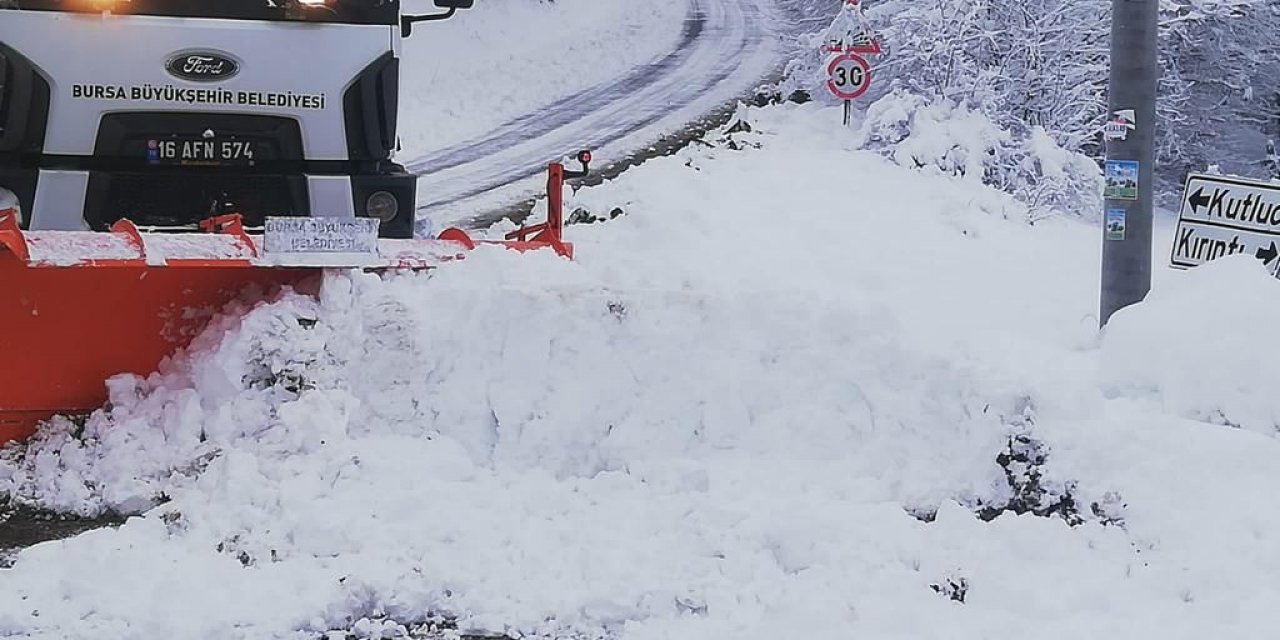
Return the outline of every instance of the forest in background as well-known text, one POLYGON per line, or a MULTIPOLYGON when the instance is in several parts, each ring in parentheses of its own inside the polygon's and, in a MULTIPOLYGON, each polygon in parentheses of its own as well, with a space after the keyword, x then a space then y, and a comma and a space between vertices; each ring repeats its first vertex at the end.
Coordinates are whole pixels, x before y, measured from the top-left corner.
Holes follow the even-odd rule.
MULTIPOLYGON (((1111 0, 883 0, 867 3, 863 17, 887 46, 886 54, 875 61, 878 84, 861 134, 864 143, 896 157, 926 123, 981 118, 990 131, 951 133, 957 140, 909 143, 911 162, 953 173, 969 172, 980 155, 984 180, 1042 208, 1082 213, 1091 211, 1093 179, 1081 164, 1063 159, 1059 150, 1098 161, 1102 155, 1102 128, 1106 119, 1111 0)), ((1161 66, 1158 133, 1159 190, 1166 203, 1188 172, 1209 170, 1254 177, 1280 177, 1271 141, 1280 136, 1280 0, 1163 0, 1161 4, 1161 66)), ((829 28, 801 38, 801 55, 788 67, 787 89, 817 89, 823 80, 821 42, 850 26, 850 17, 842 13, 829 28)))

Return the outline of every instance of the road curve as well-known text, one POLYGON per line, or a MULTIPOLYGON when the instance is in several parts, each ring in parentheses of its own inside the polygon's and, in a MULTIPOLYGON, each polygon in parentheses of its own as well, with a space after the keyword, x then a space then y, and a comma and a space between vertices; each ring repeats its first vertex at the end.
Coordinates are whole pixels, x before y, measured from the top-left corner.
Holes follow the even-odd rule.
POLYGON ((439 224, 457 222, 515 203, 538 192, 546 163, 582 148, 595 149, 596 163, 603 167, 649 145, 749 90, 778 65, 779 49, 770 26, 772 0, 691 0, 677 46, 668 54, 607 83, 591 87, 501 125, 485 135, 406 162, 407 169, 420 176, 418 212, 439 224))

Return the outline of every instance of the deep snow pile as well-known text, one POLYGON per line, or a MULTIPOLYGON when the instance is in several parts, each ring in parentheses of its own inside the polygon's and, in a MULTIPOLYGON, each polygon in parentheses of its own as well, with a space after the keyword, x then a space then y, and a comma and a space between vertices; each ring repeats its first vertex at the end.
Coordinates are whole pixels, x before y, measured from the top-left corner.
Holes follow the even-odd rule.
MULTIPOLYGON (((524 115, 582 89, 608 81, 671 50, 677 42, 689 3, 683 1, 635 2, 624 0, 485 0, 447 22, 419 23, 404 44, 401 101, 401 134, 404 158, 412 158, 480 135, 517 116, 524 115)), ((418 0, 426 13, 434 12, 424 0, 418 0)))
POLYGON ((356 628, 366 636, 433 615, 455 617, 463 630, 587 638, 768 638, 818 636, 991 638, 1030 628, 1035 637, 1267 638, 1280 602, 1280 515, 1266 506, 1280 477, 1271 369, 1253 353, 1277 353, 1280 340, 1255 318, 1274 318, 1279 285, 1254 263, 1234 261, 1161 277, 1151 303, 1118 316, 1101 342, 1096 337, 1097 230, 1064 218, 1026 226, 1024 209, 1009 197, 969 181, 916 173, 854 148, 836 110, 788 106, 757 113, 752 132, 644 165, 615 182, 580 192, 572 204, 592 213, 627 212, 607 224, 571 227, 578 261, 483 250, 430 276, 330 275, 318 300, 289 294, 214 328, 165 375, 113 382, 112 412, 93 417, 79 441, 58 428, 46 431, 25 456, 10 451, 0 462, 0 489, 28 500, 83 512, 164 502, 120 528, 24 550, 1 575, 0 634, 38 638, 167 637, 315 638, 327 630, 356 628), (1011 503, 1052 517, 1008 513, 983 521, 1011 503), (1154 358, 1199 337, 1215 341, 1154 358), (1210 425, 1215 409, 1241 428, 1210 425))
POLYGON ((1267 382, 1280 380, 1280 361, 1274 327, 1280 316, 1280 301, 1275 280, 1265 277, 1256 260, 1244 256, 1178 275, 1176 284, 1154 291, 1144 305, 1125 310, 1107 335, 1105 381, 1111 393, 1155 400, 1168 412, 1198 420, 1247 429, 1274 436, 1280 433, 1280 397, 1267 382))

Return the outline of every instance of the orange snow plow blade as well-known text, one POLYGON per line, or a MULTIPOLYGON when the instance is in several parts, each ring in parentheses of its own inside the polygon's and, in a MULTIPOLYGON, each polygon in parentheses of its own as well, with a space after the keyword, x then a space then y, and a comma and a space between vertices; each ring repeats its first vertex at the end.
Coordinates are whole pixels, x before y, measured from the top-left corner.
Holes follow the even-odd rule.
POLYGON ((297 284, 316 271, 297 268, 254 268, 253 250, 234 235, 161 236, 145 237, 126 224, 113 233, 73 232, 21 232, 12 216, 0 211, 0 357, 0 444, 29 437, 38 422, 59 414, 84 414, 102 406, 106 399, 105 379, 121 373, 150 374, 166 356, 187 345, 212 315, 251 286, 272 287, 297 284), (159 258, 154 252, 163 250, 171 257, 159 258))
MULTIPOLYGON (((297 286, 327 268, 358 268, 368 270, 422 270, 456 260, 475 245, 462 230, 450 229, 441 240, 379 240, 377 254, 338 264, 289 265, 259 256, 257 237, 244 234, 235 215, 219 221, 214 233, 186 234, 144 234, 124 220, 109 232, 21 231, 12 212, 0 211, 0 445, 30 437, 39 423, 56 415, 84 415, 103 406, 107 399, 106 379, 124 373, 147 375, 157 370, 162 360, 190 343, 213 315, 252 286, 267 291, 286 285, 297 286)), ((570 248, 557 240, 556 244, 533 242, 496 243, 519 250, 553 249, 565 256, 570 248)))
POLYGON ((105 379, 120 373, 148 374, 156 370, 162 359, 188 344, 215 312, 234 299, 248 286, 257 285, 267 288, 298 283, 314 271, 302 269, 251 269, 248 264, 188 264, 156 267, 113 261, 92 265, 99 268, 31 268, 10 256, 0 256, 0 329, 5 336, 0 373, 0 443, 30 436, 37 422, 58 414, 84 414, 102 406, 106 399, 105 379))

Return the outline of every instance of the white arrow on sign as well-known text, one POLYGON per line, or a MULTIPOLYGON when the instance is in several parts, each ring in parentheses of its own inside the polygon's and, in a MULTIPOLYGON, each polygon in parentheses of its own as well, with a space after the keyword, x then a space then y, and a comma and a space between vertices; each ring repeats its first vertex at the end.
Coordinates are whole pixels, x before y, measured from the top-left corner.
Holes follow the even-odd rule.
POLYGON ((1274 270, 1280 265, 1280 184, 1206 175, 1190 175, 1186 183, 1171 258, 1174 267, 1193 267, 1226 255, 1245 254, 1257 257, 1274 270))

